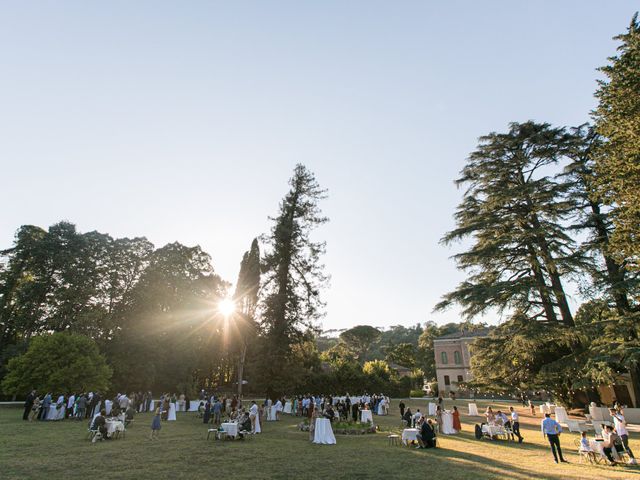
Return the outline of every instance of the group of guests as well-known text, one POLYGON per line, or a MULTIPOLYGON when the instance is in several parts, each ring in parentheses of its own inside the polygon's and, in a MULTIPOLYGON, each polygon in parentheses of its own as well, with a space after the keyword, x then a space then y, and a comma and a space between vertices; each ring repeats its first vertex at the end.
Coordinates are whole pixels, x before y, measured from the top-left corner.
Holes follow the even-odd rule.
MULTIPOLYGON (((601 425, 602 430, 601 439, 595 439, 602 442, 603 451, 610 465, 615 465, 614 451, 618 454, 625 452, 629 457, 629 464, 636 464, 637 462, 633 453, 629 446, 629 436, 626 423, 621 406, 617 405, 609 410, 614 425, 601 425)), ((596 455, 587 436, 586 432, 581 432, 581 438, 580 451, 585 453, 595 459, 596 455)), ((555 441, 560 457, 561 461, 563 461, 559 443, 559 440, 555 441)), ((560 427, 558 434, 562 431, 560 427)), ((554 458, 557 460, 554 452, 554 458)))
POLYGON ((207 424, 212 423, 219 426, 224 422, 233 422, 238 423, 238 429, 241 439, 244 431, 254 433, 261 433, 260 422, 261 410, 255 401, 251 401, 249 408, 247 409, 242 405, 242 401, 236 396, 219 398, 215 395, 200 401, 199 408, 199 414, 201 414, 203 419, 203 423, 207 424))
POLYGON ((485 413, 487 424, 491 426, 502 426, 507 434, 507 436, 513 440, 517 437, 519 443, 522 443, 524 439, 520 432, 519 414, 513 407, 509 407, 509 416, 508 416, 500 410, 494 413, 492 407, 488 406, 485 413))
MULTIPOLYGON (((420 428, 425 417, 418 407, 415 413, 413 413, 410 408, 406 408, 406 405, 401 400, 399 407, 403 424, 408 427, 420 428)), ((439 397, 435 412, 435 418, 427 420, 431 428, 435 430, 441 430, 443 423, 444 406, 442 397, 439 397)), ((452 417, 452 428, 458 432, 462 430, 462 427, 460 419, 460 414, 456 406, 453 406, 451 411, 452 417)))
MULTIPOLYGON (((388 414, 390 403, 389 398, 383 394, 375 395, 370 395, 366 393, 362 396, 352 398, 348 393, 343 397, 338 397, 330 395, 314 395, 310 394, 302 395, 293 398, 292 405, 292 413, 297 416, 311 418, 314 411, 318 412, 321 415, 325 415, 327 411, 331 411, 331 420, 336 419, 343 421, 347 421, 351 418, 352 422, 357 422, 361 411, 365 410, 369 410, 375 415, 384 415, 388 414)), ((281 401, 286 403, 286 397, 281 401)))
POLYGON ((28 421, 53 419, 60 420, 67 418, 71 418, 79 420, 91 418, 99 411, 99 407, 101 400, 100 392, 77 393, 72 393, 67 396, 63 394, 59 395, 54 403, 52 391, 40 396, 34 388, 27 396, 25 400, 24 407, 23 420, 28 421), (55 406, 55 414, 54 418, 51 417, 52 406, 55 406))

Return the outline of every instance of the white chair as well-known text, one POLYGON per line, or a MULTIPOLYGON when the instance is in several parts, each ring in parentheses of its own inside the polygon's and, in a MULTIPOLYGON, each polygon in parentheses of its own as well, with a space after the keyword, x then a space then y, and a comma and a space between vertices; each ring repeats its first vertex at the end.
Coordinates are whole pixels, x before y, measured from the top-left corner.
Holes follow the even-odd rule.
POLYGON ((576 432, 580 433, 584 431, 587 431, 587 427, 586 422, 582 422, 575 420, 568 419, 566 423, 567 426, 570 432, 576 432))

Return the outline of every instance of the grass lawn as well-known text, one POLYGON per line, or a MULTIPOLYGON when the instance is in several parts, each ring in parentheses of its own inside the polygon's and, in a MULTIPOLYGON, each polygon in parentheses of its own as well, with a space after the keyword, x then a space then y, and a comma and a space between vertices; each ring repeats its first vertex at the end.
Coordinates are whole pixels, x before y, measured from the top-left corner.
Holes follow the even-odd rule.
MULTIPOLYGON (((62 478, 172 479, 181 478, 270 479, 422 479, 426 478, 455 479, 589 479, 593 478, 640 479, 640 466, 597 466, 580 463, 574 444, 577 434, 564 433, 561 437, 562 447, 569 464, 556 465, 539 428, 540 417, 532 418, 519 406, 523 444, 500 441, 475 440, 472 426, 481 419, 462 415, 463 433, 455 436, 438 436, 439 449, 424 450, 388 445, 386 436, 390 430, 400 434, 398 400, 393 400, 389 417, 374 417, 382 432, 361 436, 337 436, 337 446, 310 445, 307 432, 299 432, 296 426, 301 419, 284 415, 281 422, 266 422, 262 433, 250 441, 206 441, 206 426, 191 413, 179 413, 176 422, 163 422, 159 441, 149 441, 151 414, 138 415, 134 426, 127 430, 126 438, 93 444, 86 439, 86 422, 22 422, 22 409, 5 407, 0 408, 0 479, 62 478)), ((415 413, 416 408, 427 411, 427 401, 406 401, 415 413)), ((640 457, 640 438, 632 433, 631 447, 640 457)), ((446 401, 447 409, 454 403, 466 414, 466 403, 446 401)), ((508 409, 508 404, 493 402, 494 409, 508 409)), ((488 403, 478 402, 481 409, 488 403)))

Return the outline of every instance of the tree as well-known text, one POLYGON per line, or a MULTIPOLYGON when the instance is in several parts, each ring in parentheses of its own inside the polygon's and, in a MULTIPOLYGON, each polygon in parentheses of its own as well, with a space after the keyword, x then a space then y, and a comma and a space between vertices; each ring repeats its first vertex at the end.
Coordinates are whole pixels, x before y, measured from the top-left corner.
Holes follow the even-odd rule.
POLYGON ((244 368, 247 351, 250 339, 255 339, 257 331, 257 326, 255 318, 258 301, 261 273, 260 252, 257 239, 254 239, 251 245, 251 249, 243 255, 238 278, 234 295, 234 300, 240 310, 234 316, 239 349, 238 356, 237 376, 238 388, 238 395, 241 396, 244 378, 244 368))
POLYGON ((390 363, 395 363, 413 369, 418 364, 417 355, 417 349, 412 343, 402 343, 394 345, 386 347, 387 355, 386 360, 390 363))
POLYGON ((8 366, 8 372, 2 383, 3 391, 8 394, 22 394, 34 388, 41 392, 56 392, 60 393, 98 391, 103 391, 107 389, 112 372, 108 366, 105 359, 99 352, 97 345, 91 339, 81 335, 69 333, 56 333, 34 337, 31 341, 28 350, 23 354, 10 360, 8 366))
POLYGON ((616 36, 615 39, 621 42, 618 48, 618 55, 610 58, 610 64, 601 68, 607 79, 599 81, 599 88, 596 95, 600 103, 594 112, 594 117, 596 130, 605 140, 600 147, 596 159, 596 167, 599 189, 606 203, 614 207, 613 218, 615 228, 611 237, 612 254, 621 262, 627 262, 632 269, 640 269, 640 25, 637 12, 632 19, 626 33, 616 36))
POLYGON ((387 362, 382 360, 375 360, 367 362, 363 365, 363 371, 366 375, 385 381, 389 381, 391 374, 391 370, 387 362))
POLYGON ((507 134, 492 133, 481 138, 478 148, 470 156, 456 184, 468 186, 463 199, 456 212, 456 229, 444 235, 443 242, 448 243, 469 238, 473 241, 470 249, 454 256, 459 268, 470 272, 469 279, 461 283, 456 290, 446 295, 436 308, 443 309, 454 303, 462 304, 466 317, 473 317, 493 307, 501 311, 518 311, 536 320, 541 318, 550 323, 560 322, 569 327, 575 325, 560 275, 580 271, 588 261, 576 250, 575 243, 567 233, 563 224, 571 210, 571 203, 564 199, 566 185, 549 177, 545 172, 569 154, 572 144, 572 136, 563 129, 530 122, 512 123, 507 134))
POLYGON ((297 165, 289 182, 290 189, 281 203, 278 216, 272 219, 274 224, 270 234, 263 237, 268 249, 264 257, 263 268, 264 276, 261 299, 261 322, 264 333, 263 361, 265 370, 263 374, 264 381, 271 383, 268 387, 269 393, 286 390, 288 361, 293 345, 309 339, 309 333, 317 327, 315 323, 322 315, 323 303, 319 294, 328 279, 324 274, 320 259, 325 249, 325 243, 312 241, 311 232, 329 220, 321 214, 319 202, 326 197, 326 191, 321 189, 313 174, 304 165, 297 165))
POLYGON ((366 351, 371 348, 373 344, 379 340, 382 335, 382 332, 376 328, 368 325, 360 325, 351 328, 341 333, 339 337, 354 353, 357 359, 361 360, 366 351))

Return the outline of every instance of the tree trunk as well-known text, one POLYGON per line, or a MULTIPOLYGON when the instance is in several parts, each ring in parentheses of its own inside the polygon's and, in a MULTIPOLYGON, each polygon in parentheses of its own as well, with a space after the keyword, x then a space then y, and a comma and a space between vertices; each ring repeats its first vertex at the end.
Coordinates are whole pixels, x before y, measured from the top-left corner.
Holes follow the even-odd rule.
POLYGON ((558 321, 551 299, 548 292, 548 287, 544 278, 540 264, 534 249, 531 245, 527 244, 527 249, 529 253, 531 267, 534 274, 543 306, 547 320, 555 323, 558 321))
POLYGON ((241 351, 239 360, 237 373, 238 385, 238 396, 241 400, 242 396, 243 380, 243 375, 245 359, 247 350, 247 346, 246 342, 243 342, 242 350, 241 351))

